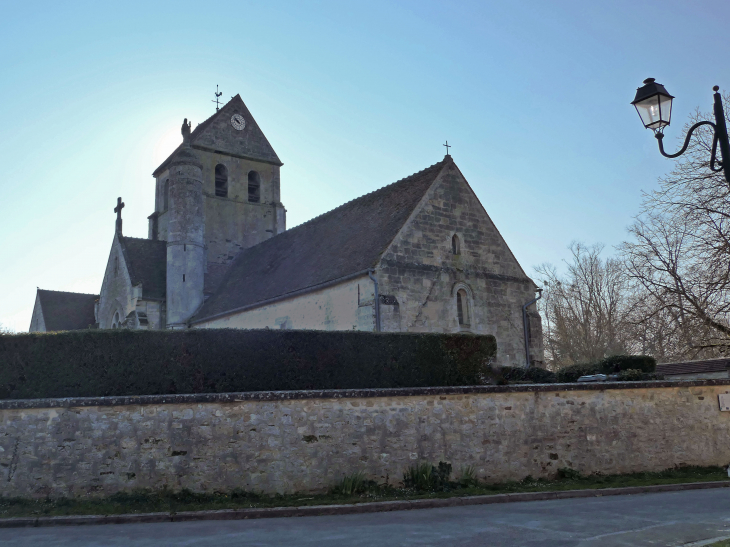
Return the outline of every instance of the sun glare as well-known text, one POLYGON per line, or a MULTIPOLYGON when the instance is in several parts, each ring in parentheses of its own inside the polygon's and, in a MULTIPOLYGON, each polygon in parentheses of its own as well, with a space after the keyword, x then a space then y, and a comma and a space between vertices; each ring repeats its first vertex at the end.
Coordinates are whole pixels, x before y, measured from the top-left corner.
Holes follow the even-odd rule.
POLYGON ((182 143, 182 138, 179 127, 173 126, 164 133, 155 143, 153 151, 153 157, 156 165, 160 164, 182 143))

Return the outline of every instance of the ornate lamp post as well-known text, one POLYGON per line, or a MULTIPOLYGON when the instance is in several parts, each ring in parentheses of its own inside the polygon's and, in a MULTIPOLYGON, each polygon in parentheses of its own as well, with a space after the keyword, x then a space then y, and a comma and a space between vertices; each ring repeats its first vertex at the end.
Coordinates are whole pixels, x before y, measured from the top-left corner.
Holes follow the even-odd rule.
POLYGON ((654 78, 649 78, 643 81, 644 85, 638 89, 633 103, 645 127, 653 130, 658 142, 660 153, 667 158, 675 158, 686 152, 692 133, 699 127, 705 125, 713 126, 714 134, 710 162, 710 170, 717 172, 723 170, 726 181, 730 184, 730 146, 721 96, 719 95, 719 86, 714 86, 714 109, 715 123, 708 121, 702 121, 693 125, 687 133, 683 147, 677 152, 673 154, 668 154, 664 151, 663 142, 663 132, 665 127, 670 125, 673 96, 668 93, 663 85, 656 83, 654 78), (716 153, 719 142, 722 160, 718 162, 716 153))

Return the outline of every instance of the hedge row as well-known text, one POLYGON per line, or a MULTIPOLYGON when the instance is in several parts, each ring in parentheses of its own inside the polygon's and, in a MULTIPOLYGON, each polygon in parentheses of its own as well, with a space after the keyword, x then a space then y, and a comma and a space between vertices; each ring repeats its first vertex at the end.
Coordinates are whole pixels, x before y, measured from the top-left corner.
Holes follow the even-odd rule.
POLYGON ((618 374, 618 381, 635 381, 655 379, 656 361, 653 357, 647 356, 625 355, 617 355, 608 357, 596 363, 578 364, 562 368, 555 373, 547 370, 538 368, 508 367, 499 367, 492 370, 488 376, 498 384, 521 383, 567 383, 576 382, 580 376, 599 374, 618 374))
POLYGON ((556 372, 556 381, 561 383, 566 382, 575 382, 580 376, 598 374, 615 374, 630 370, 637 370, 647 374, 654 373, 656 369, 656 361, 653 357, 640 355, 617 355, 608 357, 596 363, 584 364, 578 364, 562 368, 556 372))
POLYGON ((0 335, 0 399, 107 396, 317 389, 345 389, 474 385, 479 383, 496 353, 496 342, 493 336, 405 333, 325 332, 320 331, 202 329, 182 331, 89 330, 50 334, 0 335))

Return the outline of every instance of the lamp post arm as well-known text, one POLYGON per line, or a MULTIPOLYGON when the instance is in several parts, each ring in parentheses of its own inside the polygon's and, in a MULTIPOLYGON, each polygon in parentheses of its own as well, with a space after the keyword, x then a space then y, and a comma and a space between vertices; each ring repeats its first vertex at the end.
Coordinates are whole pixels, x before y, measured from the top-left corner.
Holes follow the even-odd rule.
POLYGON ((711 152, 710 170, 714 172, 718 172, 723 170, 722 162, 719 163, 720 167, 716 167, 716 156, 718 141, 718 133, 719 132, 715 131, 711 152))
POLYGON ((664 135, 662 133, 658 132, 655 133, 655 137, 657 138, 660 152, 662 155, 668 158, 675 158, 683 154, 686 150, 689 144, 691 136, 695 130, 701 126, 705 125, 709 125, 716 129, 716 125, 714 123, 707 121, 703 121, 695 124, 690 128, 686 136, 684 144, 682 148, 676 153, 672 154, 668 154, 664 151, 663 144, 663 139, 664 135))

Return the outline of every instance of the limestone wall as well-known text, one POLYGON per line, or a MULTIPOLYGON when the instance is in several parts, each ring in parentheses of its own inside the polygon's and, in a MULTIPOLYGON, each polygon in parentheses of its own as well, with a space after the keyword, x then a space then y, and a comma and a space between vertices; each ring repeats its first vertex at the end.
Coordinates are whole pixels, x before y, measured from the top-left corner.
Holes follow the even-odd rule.
POLYGON ((101 288, 99 305, 97 315, 97 320, 101 329, 111 329, 114 317, 118 313, 120 320, 124 321, 127 315, 136 308, 137 301, 141 296, 141 290, 132 286, 119 237, 115 235, 112 245, 101 288))
POLYGON ((344 475, 361 470, 379 481, 399 482, 406 467, 418 461, 450 461, 456 469, 473 464, 481 477, 495 481, 552 475, 563 466, 585 472, 617 473, 660 470, 677 465, 726 465, 730 460, 730 412, 719 412, 718 394, 730 391, 729 380, 580 386, 567 385, 310 392, 282 392, 0 402, 0 494, 5 496, 100 495, 137 488, 188 488, 202 492, 238 488, 271 492, 307 491, 327 488, 344 475))
POLYGON ((374 290, 372 281, 365 275, 344 282, 247 310, 194 325, 194 328, 230 328, 249 329, 260 328, 324 330, 358 330, 371 331, 375 330, 374 315, 374 290))
MULTIPOLYGON (((433 185, 419 207, 384 254, 378 269, 381 294, 394 296, 393 303, 381 307, 383 330, 418 332, 468 332, 494 335, 497 340, 498 352, 495 363, 512 366, 525 366, 524 328, 521 306, 535 298, 535 284, 525 274, 503 238, 466 181, 454 164, 450 164, 433 185), (468 303, 463 312, 463 325, 457 320, 457 293, 461 288, 468 294, 468 303), (453 237, 459 242, 458 254, 454 254, 453 237)), ((542 331, 538 315, 533 313, 531 362, 543 363, 542 331)))

